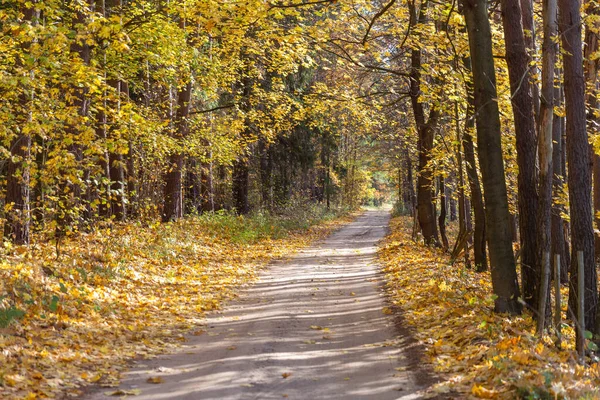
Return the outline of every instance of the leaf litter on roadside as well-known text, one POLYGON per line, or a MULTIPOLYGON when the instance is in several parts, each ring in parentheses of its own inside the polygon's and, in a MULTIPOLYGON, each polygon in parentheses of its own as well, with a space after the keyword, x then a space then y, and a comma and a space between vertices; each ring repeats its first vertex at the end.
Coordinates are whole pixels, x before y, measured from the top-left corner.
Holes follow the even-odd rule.
POLYGON ((118 224, 90 233, 81 233, 63 242, 59 259, 51 242, 40 242, 23 251, 13 251, 0 261, 0 391, 1 399, 55 397, 59 394, 78 397, 82 386, 94 383, 109 387, 118 385, 120 373, 132 358, 149 357, 181 345, 185 339, 182 333, 197 335, 206 333, 198 328, 204 312, 218 308, 224 299, 235 297, 237 288, 255 279, 260 268, 271 259, 289 254, 317 239, 325 236, 349 217, 331 220, 303 231, 290 232, 277 238, 265 237, 247 242, 232 240, 233 234, 227 227, 217 226, 213 229, 200 220, 188 219, 172 224, 157 224, 144 227, 134 224, 118 224))
POLYGON ((569 325, 563 328, 563 344, 560 350, 556 348, 552 337, 546 336, 541 340, 535 336, 535 321, 526 312, 523 316, 511 318, 493 312, 493 300, 489 273, 477 273, 459 263, 448 265, 448 255, 438 250, 426 248, 414 242, 410 236, 412 219, 401 217, 392 220, 390 234, 383 243, 379 255, 386 274, 387 290, 394 303, 400 308, 404 320, 415 329, 417 338, 426 350, 426 355, 433 368, 445 379, 430 390, 430 395, 453 392, 459 393, 459 398, 492 398, 496 399, 531 398, 571 399, 600 397, 600 365, 596 362, 584 367, 578 364, 574 344, 574 330, 569 325))

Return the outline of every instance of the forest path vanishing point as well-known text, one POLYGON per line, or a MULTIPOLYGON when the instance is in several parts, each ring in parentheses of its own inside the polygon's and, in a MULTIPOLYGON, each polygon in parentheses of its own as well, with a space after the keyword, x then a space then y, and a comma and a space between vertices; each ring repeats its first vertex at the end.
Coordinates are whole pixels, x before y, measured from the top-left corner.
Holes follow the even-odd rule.
MULTIPOLYGON (((273 264, 261 274, 259 282, 243 291, 240 298, 227 305, 223 311, 209 314, 203 335, 189 337, 185 345, 176 353, 138 362, 124 377, 120 388, 124 390, 142 390, 135 399, 375 399, 420 399, 418 392, 432 381, 419 366, 419 350, 396 317, 383 312, 386 305, 381 273, 376 263, 377 244, 387 231, 389 213, 384 211, 368 211, 313 247, 301 251, 293 258, 273 264), (162 384, 151 384, 146 381, 151 377, 161 377, 162 384)), ((93 400, 107 399, 106 392, 115 391, 108 388, 93 389, 89 398, 93 400)))

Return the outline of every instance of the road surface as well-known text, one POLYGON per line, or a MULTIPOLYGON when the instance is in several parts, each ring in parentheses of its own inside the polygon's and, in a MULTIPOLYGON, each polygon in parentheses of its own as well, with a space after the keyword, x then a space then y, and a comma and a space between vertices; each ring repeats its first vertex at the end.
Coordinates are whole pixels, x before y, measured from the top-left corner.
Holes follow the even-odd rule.
MULTIPOLYGON (((291 259, 272 264, 262 275, 258 283, 244 290, 240 297, 225 307, 224 311, 209 314, 203 334, 189 337, 188 343, 176 353, 137 362, 124 378, 120 389, 142 391, 134 399, 378 399, 412 399, 421 398, 418 392, 433 381, 419 363, 419 349, 396 316, 390 315, 382 288, 382 276, 376 263, 377 243, 385 236, 390 214, 385 211, 368 211, 313 247, 303 250, 291 259), (147 383, 148 378, 158 378, 162 383, 157 384, 147 383)), ((90 391, 90 400, 107 400, 106 393, 115 389, 100 388, 90 391)))

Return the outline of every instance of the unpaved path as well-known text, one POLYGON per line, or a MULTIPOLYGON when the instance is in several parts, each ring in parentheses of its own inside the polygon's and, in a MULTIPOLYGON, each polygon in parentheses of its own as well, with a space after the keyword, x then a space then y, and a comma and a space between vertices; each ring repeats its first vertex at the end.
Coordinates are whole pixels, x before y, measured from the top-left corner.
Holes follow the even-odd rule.
MULTIPOLYGON (((375 261, 377 243, 386 233, 389 217, 385 211, 368 211, 320 243, 301 252, 290 260, 274 264, 262 274, 259 282, 246 290, 239 299, 229 304, 223 312, 208 315, 204 334, 192 337, 178 353, 140 362, 125 376, 121 388, 142 390, 135 399, 337 399, 412 399, 421 397, 416 393, 424 384, 424 374, 418 367, 418 355, 410 339, 399 335, 397 320, 382 311, 386 305, 382 287, 382 279, 375 261), (161 376, 163 384, 148 384, 146 379, 161 376)), ((103 389, 89 396, 94 400, 107 399, 103 389)))

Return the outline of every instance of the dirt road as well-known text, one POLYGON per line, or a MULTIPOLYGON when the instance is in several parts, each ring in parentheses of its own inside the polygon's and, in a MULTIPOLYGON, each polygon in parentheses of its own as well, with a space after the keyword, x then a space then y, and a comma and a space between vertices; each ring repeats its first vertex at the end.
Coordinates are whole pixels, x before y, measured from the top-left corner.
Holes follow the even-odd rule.
MULTIPOLYGON (((222 313, 208 315, 204 334, 192 337, 178 353, 140 362, 126 376, 120 388, 142 390, 135 399, 343 399, 411 399, 420 398, 417 392, 428 380, 426 374, 419 370, 417 352, 409 337, 401 335, 394 316, 384 313, 385 299, 382 289, 382 279, 375 261, 377 243, 385 234, 389 218, 385 211, 368 211, 314 247, 304 250, 292 259, 275 264, 263 273, 259 282, 246 290, 239 299, 228 305, 222 313), (146 383, 148 377, 162 377, 163 384, 146 383)), ((105 388, 89 396, 93 400, 107 399, 105 388)))

